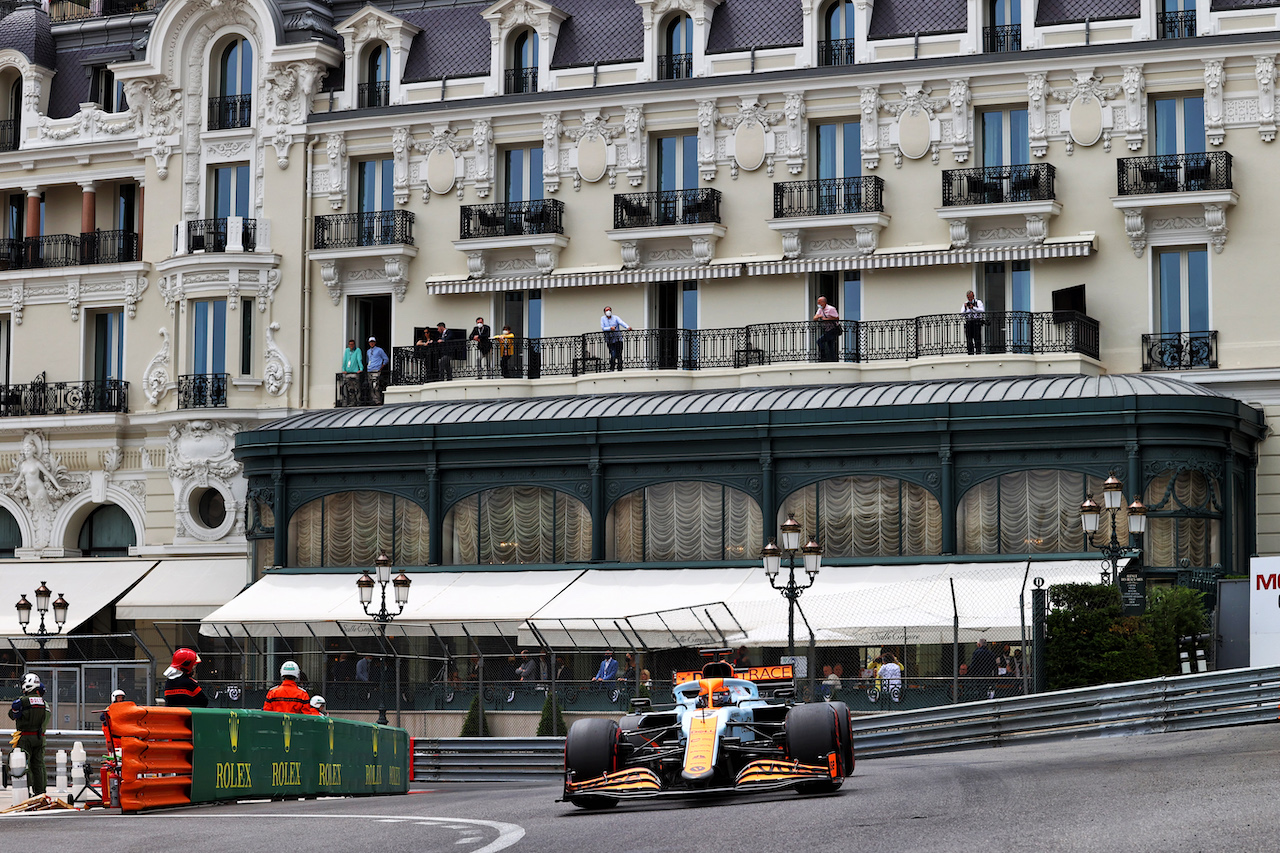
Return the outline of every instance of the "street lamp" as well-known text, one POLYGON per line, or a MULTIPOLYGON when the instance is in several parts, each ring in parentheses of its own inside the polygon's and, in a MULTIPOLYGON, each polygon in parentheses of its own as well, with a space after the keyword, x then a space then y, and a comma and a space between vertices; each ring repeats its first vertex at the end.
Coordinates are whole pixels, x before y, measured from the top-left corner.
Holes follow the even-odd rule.
MULTIPOLYGON (((407 603, 411 581, 402 571, 391 580, 391 559, 381 552, 375 561, 376 582, 366 569, 356 581, 363 611, 377 624, 382 643, 382 648, 386 648, 386 632, 388 624, 402 613, 407 603), (381 598, 379 610, 370 613, 375 583, 381 586, 381 598), (393 587, 393 597, 399 609, 393 613, 387 609, 387 586, 389 582, 393 587)), ((377 721, 378 725, 388 725, 385 696, 385 665, 379 665, 379 715, 377 721)))
MULTIPOLYGON (((1119 583, 1118 562, 1123 557, 1141 557, 1141 547, 1131 548, 1118 540, 1116 517, 1123 503, 1123 486, 1113 471, 1103 485, 1104 506, 1100 508, 1090 493, 1080 507, 1080 519, 1087 543, 1100 551, 1104 559, 1104 567, 1100 574, 1101 583, 1119 583), (1110 539, 1101 543, 1094 541, 1094 535, 1098 530, 1103 511, 1110 514, 1110 539)), ((1146 532, 1147 508, 1136 494, 1133 501, 1127 508, 1129 534, 1140 537, 1146 532)))
POLYGON ((789 607, 788 630, 788 653, 794 666, 795 653, 794 632, 794 620, 796 603, 804 591, 813 585, 820 570, 822 550, 816 541, 811 539, 801 548, 801 526, 795 519, 793 513, 789 513, 787 520, 780 527, 782 545, 780 549, 775 539, 771 538, 761 551, 763 566, 770 585, 787 599, 789 607), (808 583, 800 584, 796 582, 796 555, 798 551, 802 553, 802 565, 809 578, 808 583), (788 558, 789 577, 785 584, 779 586, 777 579, 780 572, 783 550, 788 558))
POLYGON ((36 631, 27 630, 31 619, 32 604, 23 593, 15 605, 19 624, 25 635, 36 637, 41 651, 45 649, 49 637, 55 636, 61 633, 65 624, 69 604, 61 593, 51 604, 57 629, 51 632, 46 628, 45 619, 50 607, 51 590, 44 581, 34 592, 36 600, 35 608, 41 617, 36 631))

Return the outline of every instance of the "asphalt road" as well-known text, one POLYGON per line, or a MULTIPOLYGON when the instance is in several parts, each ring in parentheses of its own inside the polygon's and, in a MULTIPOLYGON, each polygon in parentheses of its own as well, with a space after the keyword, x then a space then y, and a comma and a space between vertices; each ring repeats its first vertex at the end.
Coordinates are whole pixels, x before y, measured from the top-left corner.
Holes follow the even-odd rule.
POLYGON ((1045 851, 1224 851, 1280 851, 1280 820, 1274 800, 1280 778, 1280 727, 1275 724, 1195 733, 1097 739, 863 761, 839 793, 816 798, 783 793, 711 801, 631 803, 606 812, 587 812, 556 802, 557 786, 436 785, 407 796, 222 805, 135 816, 100 813, 1 817, 0 851, 255 851, 396 853, 400 851, 486 853, 513 851, 736 853, 743 851, 849 850, 857 853, 1045 851))

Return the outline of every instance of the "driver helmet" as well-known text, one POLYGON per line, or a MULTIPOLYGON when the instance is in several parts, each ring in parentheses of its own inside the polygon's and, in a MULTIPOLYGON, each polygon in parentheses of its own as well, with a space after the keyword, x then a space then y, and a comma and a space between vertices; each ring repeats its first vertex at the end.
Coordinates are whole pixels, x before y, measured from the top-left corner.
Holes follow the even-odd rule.
POLYGON ((733 704, 731 693, 728 689, 716 691, 712 693, 712 703, 713 707, 721 707, 728 706, 733 704))
POLYGON ((283 678, 291 678, 296 680, 300 678, 301 672, 300 668, 296 662, 289 660, 282 664, 279 675, 283 678))
POLYGON ((195 666, 202 661, 196 652, 188 648, 180 648, 175 651, 170 666, 165 671, 164 675, 169 679, 174 679, 181 675, 189 675, 193 674, 195 666))
POLYGON ((22 686, 22 690, 24 694, 34 693, 42 689, 42 684, 38 676, 34 673, 26 673, 23 679, 22 686))
POLYGON ((326 701, 323 696, 318 694, 311 697, 310 702, 310 706, 320 711, 324 711, 326 708, 326 701))

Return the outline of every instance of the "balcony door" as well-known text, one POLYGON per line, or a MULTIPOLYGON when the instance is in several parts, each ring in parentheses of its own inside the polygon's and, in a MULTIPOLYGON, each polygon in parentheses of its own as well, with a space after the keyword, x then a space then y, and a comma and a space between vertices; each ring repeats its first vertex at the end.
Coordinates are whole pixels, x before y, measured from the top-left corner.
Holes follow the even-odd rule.
POLYGON ((394 176, 394 161, 390 159, 358 161, 355 165, 357 193, 356 204, 359 215, 359 245, 364 246, 390 244, 396 239, 392 213, 395 207, 393 186, 394 176))
MULTIPOLYGON (((1156 300, 1156 312, 1157 332, 1169 335, 1180 333, 1189 334, 1187 343, 1194 352, 1196 333, 1203 333, 1207 342, 1208 332, 1212 330, 1208 273, 1208 253, 1205 247, 1155 250, 1156 300)), ((1204 349, 1207 358, 1208 349, 1207 344, 1204 349)))
POLYGON ((101 389, 108 380, 124 380, 124 310, 115 308, 93 312, 93 353, 92 376, 101 389))
MULTIPOLYGON (((862 288, 859 270, 847 270, 812 274, 810 306, 815 306, 819 297, 825 298, 828 305, 838 310, 844 331, 841 340, 844 357, 859 361, 858 321, 862 320, 862 288)), ((807 316, 813 316, 811 307, 807 316)))
POLYGON ((391 331, 392 319, 391 295, 369 295, 367 296, 352 296, 348 298, 348 321, 351 331, 348 337, 356 340, 359 348, 363 350, 367 348, 368 337, 372 336, 376 338, 378 344, 390 357, 392 353, 391 331))
POLYGON ((1152 99, 1151 113, 1154 117, 1152 128, 1153 148, 1156 155, 1167 155, 1203 153, 1207 150, 1204 123, 1204 98, 1199 96, 1182 97, 1162 97, 1152 99))
POLYGON ((1031 163, 1028 130, 1028 112, 1025 108, 999 111, 984 111, 980 113, 983 167, 994 167, 1024 165, 1031 163))
POLYGON ((543 175, 543 149, 538 147, 507 149, 503 153, 503 199, 509 206, 505 213, 506 219, 503 225, 505 235, 516 235, 542 233, 546 218, 542 205, 521 205, 521 203, 542 200, 544 196, 543 175))
POLYGON ((855 182, 851 180, 840 180, 860 177, 862 171, 860 121, 829 124, 819 124, 814 127, 815 145, 815 156, 820 184, 817 191, 817 209, 819 214, 853 213, 861 210, 861 195, 852 191, 855 182))
POLYGON ((212 171, 212 195, 210 211, 214 219, 225 219, 233 216, 247 218, 249 214, 250 191, 249 186, 249 167, 246 163, 216 167, 212 171))
POLYGON ((220 93, 222 97, 228 97, 251 94, 253 83, 253 50, 250 42, 244 39, 239 39, 227 45, 222 54, 219 65, 219 75, 220 93))
POLYGON ((226 300, 195 300, 190 303, 190 312, 192 319, 192 373, 198 375, 226 374, 226 300))
POLYGON ((687 218, 686 213, 695 211, 696 207, 692 198, 682 200, 674 191, 685 190, 696 190, 699 184, 698 161, 698 140, 696 135, 665 136, 656 140, 656 170, 659 193, 673 193, 670 197, 660 198, 656 206, 656 225, 678 224, 687 218))
POLYGON ((659 282, 654 285, 653 316, 653 327, 657 330, 656 347, 657 369, 696 368, 698 356, 696 335, 688 333, 698 330, 698 283, 695 279, 681 282, 659 282))
POLYGON ((1021 260, 1010 262, 989 262, 982 265, 980 286, 976 288, 984 304, 987 322, 983 331, 984 351, 989 353, 1028 352, 1031 342, 1031 303, 1032 293, 1030 261, 1021 260))

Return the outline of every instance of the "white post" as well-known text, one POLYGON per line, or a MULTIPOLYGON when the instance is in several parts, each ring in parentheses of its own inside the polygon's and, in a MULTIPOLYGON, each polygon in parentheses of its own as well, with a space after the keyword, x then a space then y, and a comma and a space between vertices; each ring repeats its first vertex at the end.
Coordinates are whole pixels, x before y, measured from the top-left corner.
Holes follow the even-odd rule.
POLYGON ((86 752, 81 742, 75 741, 70 754, 72 765, 71 779, 72 783, 71 792, 76 795, 85 790, 86 779, 85 772, 86 752))
POLYGON ((64 798, 68 792, 67 785, 67 752, 63 749, 58 749, 55 757, 56 771, 56 785, 55 794, 60 799, 64 798))
POLYGON ((12 806, 23 802, 29 798, 28 788, 26 756, 22 750, 15 748, 10 752, 10 774, 13 786, 12 791, 12 806))

